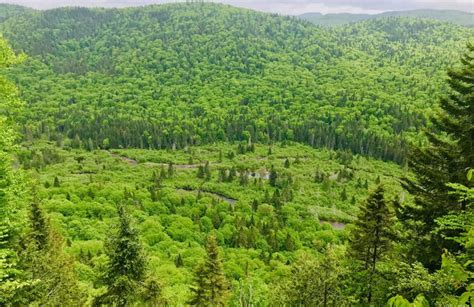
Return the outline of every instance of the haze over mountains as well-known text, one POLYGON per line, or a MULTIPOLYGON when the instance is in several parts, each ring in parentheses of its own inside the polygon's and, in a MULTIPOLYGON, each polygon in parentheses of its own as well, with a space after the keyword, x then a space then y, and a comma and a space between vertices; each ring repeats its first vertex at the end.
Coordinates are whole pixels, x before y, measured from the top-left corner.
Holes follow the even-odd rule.
POLYGON ((439 10, 421 9, 419 10, 397 11, 393 11, 376 14, 353 14, 347 13, 333 14, 307 13, 298 16, 298 17, 316 24, 326 26, 336 26, 368 19, 376 19, 394 17, 404 17, 428 19, 443 21, 469 27, 474 27, 474 13, 452 10, 439 10))

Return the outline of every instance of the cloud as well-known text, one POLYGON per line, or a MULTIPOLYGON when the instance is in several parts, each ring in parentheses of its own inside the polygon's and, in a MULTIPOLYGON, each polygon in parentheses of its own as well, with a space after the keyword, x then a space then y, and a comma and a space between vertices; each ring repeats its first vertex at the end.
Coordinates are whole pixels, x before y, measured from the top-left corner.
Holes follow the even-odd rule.
MULTIPOLYGON (((354 13, 378 13, 383 11, 406 10, 427 8, 436 9, 454 9, 474 12, 474 0, 221 0, 213 2, 223 2, 235 6, 244 7, 267 12, 273 12, 283 14, 300 14, 306 12, 337 13, 343 12, 354 13)), ((55 7, 66 6, 111 7, 122 7, 164 3, 169 2, 181 2, 183 1, 161 0, 7 0, 4 2, 18 4, 41 9, 46 9, 55 7)))

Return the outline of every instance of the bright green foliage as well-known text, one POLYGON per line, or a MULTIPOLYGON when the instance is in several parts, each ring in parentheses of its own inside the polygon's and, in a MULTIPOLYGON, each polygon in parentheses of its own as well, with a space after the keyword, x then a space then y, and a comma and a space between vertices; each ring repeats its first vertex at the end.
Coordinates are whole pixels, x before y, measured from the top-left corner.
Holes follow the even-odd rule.
POLYGON ((451 192, 446 183, 461 184, 468 187, 473 187, 466 177, 466 171, 474 165, 474 45, 468 45, 468 52, 461 58, 462 66, 449 72, 450 95, 440 100, 441 108, 433 122, 436 133, 432 131, 427 131, 428 144, 420 148, 414 148, 410 156, 409 167, 415 172, 416 178, 405 178, 404 184, 408 191, 415 196, 415 206, 410 206, 402 209, 403 214, 398 217, 408 226, 415 225, 411 229, 411 236, 412 251, 415 255, 416 259, 432 269, 439 267, 443 248, 455 253, 460 250, 460 244, 445 238, 445 234, 452 237, 454 233, 433 232, 437 219, 449 213, 461 214, 467 208, 469 200, 459 201, 451 192))
POLYGON ((206 248, 207 257, 203 263, 199 265, 195 273, 195 286, 191 288, 193 297, 189 303, 192 305, 201 306, 226 306, 227 304, 229 292, 229 286, 224 275, 223 264, 222 260, 220 256, 216 238, 213 234, 207 237, 206 248))
POLYGON ((119 306, 124 306, 132 303, 138 300, 137 294, 141 289, 146 277, 146 259, 136 230, 131 224, 130 218, 126 210, 124 205, 118 205, 118 212, 119 220, 117 232, 111 240, 107 252, 109 258, 104 278, 104 281, 107 287, 107 292, 97 299, 97 303, 102 304, 116 304, 119 306))
POLYGON ((251 149, 252 144, 288 141, 298 141, 314 147, 349 150, 355 153, 401 162, 405 159, 406 137, 416 135, 416 130, 424 125, 427 112, 432 104, 430 98, 442 92, 444 69, 455 60, 461 44, 474 33, 470 29, 434 21, 397 18, 369 21, 336 29, 325 29, 294 18, 267 14, 210 3, 190 3, 153 6, 115 10, 76 8, 64 8, 48 11, 27 11, 1 22, 0 29, 16 49, 27 52, 31 59, 20 67, 11 71, 22 88, 22 94, 29 107, 22 123, 25 128, 25 138, 43 138, 78 148, 180 148, 217 142, 242 142, 242 149, 251 149))
POLYGON ((373 289, 379 277, 378 266, 379 262, 385 258, 392 247, 393 219, 391 210, 384 197, 384 190, 382 186, 377 186, 376 190, 370 195, 360 210, 358 218, 355 222, 355 228, 351 234, 349 252, 352 258, 360 262, 359 269, 361 273, 362 293, 364 299, 362 300, 371 305, 373 297, 373 289))
POLYGON ((299 306, 335 306, 347 304, 350 301, 343 295, 345 274, 347 273, 342 262, 342 254, 339 248, 329 245, 323 255, 319 258, 314 258, 307 255, 299 259, 291 267, 291 271, 286 278, 278 282, 276 287, 273 291, 273 303, 276 305, 299 306))
MULTIPOLYGON (((16 49, 28 52, 30 61, 6 71, 18 84, 29 107, 20 115, 16 90, 7 82, 0 82, 0 102, 9 104, 0 110, 0 193, 2 215, 0 262, 1 297, 18 304, 92 304, 139 305, 185 305, 189 300, 198 305, 266 306, 270 304, 307 305, 384 304, 391 296, 400 295, 411 303, 422 292, 431 303, 451 305, 472 299, 470 264, 474 251, 471 180, 436 181, 443 196, 423 207, 418 192, 414 211, 410 212, 412 196, 401 191, 398 178, 413 176, 391 160, 403 164, 409 140, 441 157, 431 168, 415 168, 415 185, 423 189, 423 177, 442 172, 456 177, 457 167, 469 167, 472 127, 471 104, 471 56, 464 57, 464 66, 450 76, 453 93, 445 102, 434 128, 449 133, 442 137, 418 134, 436 108, 433 99, 445 91, 444 68, 452 64, 465 40, 473 35, 472 29, 432 21, 397 18, 367 21, 327 30, 293 18, 289 18, 203 2, 111 10, 72 8, 43 11, 12 9, 0 16, 0 27, 16 49), (24 232, 19 222, 22 205, 14 197, 20 177, 11 168, 15 123, 25 134, 14 163, 34 178, 37 201, 33 202, 30 229, 24 232), (458 253, 434 273, 418 263, 417 243, 435 238, 458 253), (393 226, 387 198, 397 200, 397 213, 404 223, 393 226), (410 237, 411 225, 423 239, 406 244, 402 239, 410 237), (356 201, 366 198, 376 183, 384 183, 385 191, 378 187, 359 208, 356 201), (443 209, 416 217, 418 208, 443 209), (451 147, 437 152, 426 141, 451 147), (35 279, 28 287, 14 289, 27 279, 35 279), (193 280, 194 264, 205 258, 193 280), (391 242, 394 227, 402 241, 391 242), (446 171, 451 158, 456 172, 446 171), (87 293, 74 292, 78 283, 87 293), (116 203, 121 203, 117 225, 116 203), (448 208, 440 207, 445 199, 450 201, 448 208), (132 218, 137 222, 136 229, 129 223, 132 218), (110 228, 118 231, 110 239, 110 228), (225 266, 218 254, 225 255, 225 266)), ((440 258, 440 249, 428 255, 440 258)))
MULTIPOLYGON (((24 274, 18 265, 18 247, 19 233, 21 226, 21 222, 19 219, 20 204, 17 202, 19 193, 22 193, 19 183, 16 179, 18 174, 12 170, 12 154, 14 150, 14 143, 17 136, 13 128, 17 113, 21 109, 21 105, 18 99, 18 92, 14 85, 2 76, 0 76, 0 305, 8 303, 19 303, 23 301, 18 295, 22 289, 30 284, 24 278, 24 274)), ((16 57, 5 41, 0 36, 0 67, 3 75, 3 70, 11 65, 19 62, 21 58, 16 57)))
POLYGON ((430 305, 428 301, 424 296, 424 295, 421 294, 416 297, 412 303, 407 300, 401 296, 399 295, 396 296, 390 299, 387 304, 388 307, 429 307, 430 305))

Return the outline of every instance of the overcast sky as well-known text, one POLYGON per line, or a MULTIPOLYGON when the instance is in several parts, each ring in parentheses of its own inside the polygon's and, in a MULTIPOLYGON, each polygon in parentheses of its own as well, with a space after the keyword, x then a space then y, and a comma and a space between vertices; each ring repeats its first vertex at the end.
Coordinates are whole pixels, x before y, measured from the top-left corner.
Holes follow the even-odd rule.
MULTIPOLYGON (((474 12, 474 0, 222 0, 217 2, 221 2, 230 4, 235 6, 244 7, 267 12, 274 12, 284 14, 299 14, 307 12, 336 13, 344 12, 355 13, 377 13, 385 11, 419 9, 423 8, 440 9, 453 9, 474 12)), ((159 0, 0 0, 0 3, 14 3, 40 9, 44 9, 65 6, 88 6, 111 7, 119 7, 134 6, 170 2, 179 2, 181 1, 159 0)))

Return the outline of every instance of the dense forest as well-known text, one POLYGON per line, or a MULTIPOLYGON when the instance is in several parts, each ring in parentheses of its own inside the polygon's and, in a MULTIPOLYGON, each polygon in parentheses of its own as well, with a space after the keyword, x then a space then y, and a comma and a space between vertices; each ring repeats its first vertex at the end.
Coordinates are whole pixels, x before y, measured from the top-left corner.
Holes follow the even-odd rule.
POLYGON ((452 10, 441 10, 420 9, 416 10, 392 11, 376 14, 359 14, 343 13, 331 14, 311 13, 305 13, 298 16, 298 18, 309 21, 315 24, 323 26, 338 26, 369 19, 381 19, 393 17, 406 17, 422 19, 429 19, 447 22, 468 27, 474 27, 474 13, 452 10))
POLYGON ((474 306, 474 60, 473 29, 435 20, 406 17, 375 18, 328 29, 297 18, 261 13, 220 4, 187 3, 120 9, 64 8, 42 11, 0 4, 0 158, 0 306, 34 305, 104 306, 474 306))
POLYGON ((336 30, 326 30, 292 18, 275 16, 221 5, 189 4, 155 6, 117 10, 70 8, 20 14, 3 22, 0 28, 14 49, 28 54, 28 61, 11 70, 11 77, 22 90, 22 99, 29 104, 25 114, 23 135, 29 140, 43 136, 59 143, 73 139, 76 147, 89 143, 95 148, 182 148, 221 141, 229 142, 250 140, 262 143, 293 141, 331 149, 347 149, 353 152, 402 163, 406 152, 406 139, 426 123, 426 104, 443 91, 445 70, 459 56, 458 51, 474 33, 469 29, 436 22, 405 19, 388 19, 362 23, 336 30))

